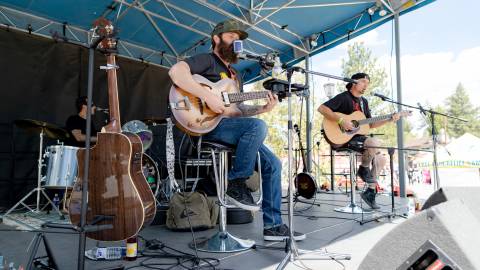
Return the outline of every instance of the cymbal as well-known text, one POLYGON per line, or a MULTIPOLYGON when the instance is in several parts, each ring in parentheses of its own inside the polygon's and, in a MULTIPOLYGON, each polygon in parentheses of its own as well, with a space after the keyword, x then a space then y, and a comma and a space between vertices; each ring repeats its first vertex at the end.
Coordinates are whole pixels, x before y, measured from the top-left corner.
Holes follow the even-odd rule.
POLYGON ((163 125, 167 123, 167 120, 164 118, 160 118, 152 117, 150 118, 146 118, 141 121, 147 125, 152 126, 159 125, 163 125))
POLYGON ((29 119, 14 120, 15 125, 27 131, 28 132, 37 134, 43 131, 46 136, 53 139, 58 139, 62 140, 66 139, 70 137, 69 133, 65 130, 55 125, 45 122, 37 120, 29 119))

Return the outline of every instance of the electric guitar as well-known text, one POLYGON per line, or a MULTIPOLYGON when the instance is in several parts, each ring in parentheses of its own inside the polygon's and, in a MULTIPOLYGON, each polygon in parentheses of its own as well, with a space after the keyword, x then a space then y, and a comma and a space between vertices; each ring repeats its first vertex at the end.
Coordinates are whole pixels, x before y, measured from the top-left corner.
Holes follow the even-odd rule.
POLYGON ((267 98, 269 91, 263 91, 239 93, 237 82, 231 79, 226 78, 214 83, 200 75, 194 74, 193 76, 194 80, 204 87, 207 91, 211 91, 222 99, 226 108, 224 114, 218 114, 212 111, 203 100, 173 84, 169 93, 169 103, 178 127, 190 135, 198 136, 209 132, 213 130, 223 118, 231 112, 236 111, 236 104, 244 101, 267 98))
MULTIPOLYGON (((111 229, 87 232, 87 237, 101 241, 117 241, 126 239, 138 234, 141 228, 153 220, 156 210, 155 199, 142 171, 142 142, 136 134, 121 131, 121 127, 116 70, 115 55, 107 54, 107 71, 110 120, 102 132, 97 134, 97 144, 90 149, 88 180, 88 205, 86 219, 88 225, 112 225, 111 229)), ((82 192, 84 185, 84 158, 86 153, 86 149, 80 149, 77 153, 79 171, 77 180, 73 188, 69 204, 69 214, 72 224, 79 225, 81 216, 82 192)), ((110 36, 113 27, 109 21, 104 18, 99 18, 94 25, 101 36, 110 36)), ((115 42, 110 38, 106 38, 98 45, 105 49, 110 49, 115 42)))
MULTIPOLYGON (((391 119, 394 113, 370 118, 366 118, 366 116, 360 111, 356 111, 348 115, 336 112, 334 113, 343 118, 343 121, 351 121, 354 127, 352 130, 344 130, 342 126, 336 122, 328 119, 324 117, 323 124, 323 128, 326 139, 332 146, 339 146, 343 145, 349 141, 354 135, 368 135, 370 128, 370 124, 386 120, 391 119)), ((398 113, 402 117, 406 116, 411 115, 411 111, 403 111, 398 113)))

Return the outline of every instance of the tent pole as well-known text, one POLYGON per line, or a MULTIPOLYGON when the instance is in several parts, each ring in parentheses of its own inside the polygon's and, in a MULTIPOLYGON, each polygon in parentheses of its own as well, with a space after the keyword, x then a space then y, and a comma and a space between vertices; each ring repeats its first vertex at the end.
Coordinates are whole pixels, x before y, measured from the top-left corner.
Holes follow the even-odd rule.
MULTIPOLYGON (((401 72, 401 68, 400 37, 400 33, 399 26, 400 28, 399 15, 399 9, 394 14, 395 38, 396 64, 396 74, 397 96, 397 102, 402 104, 401 72)), ((405 160, 403 151, 398 151, 398 163, 399 179, 400 197, 406 197, 405 169, 405 160)), ((397 145, 399 149, 404 149, 403 126, 403 121, 401 118, 397 123, 397 145)), ((397 110, 400 111, 402 110, 402 105, 398 104, 397 110)), ((393 186, 392 191, 393 193, 393 186)))

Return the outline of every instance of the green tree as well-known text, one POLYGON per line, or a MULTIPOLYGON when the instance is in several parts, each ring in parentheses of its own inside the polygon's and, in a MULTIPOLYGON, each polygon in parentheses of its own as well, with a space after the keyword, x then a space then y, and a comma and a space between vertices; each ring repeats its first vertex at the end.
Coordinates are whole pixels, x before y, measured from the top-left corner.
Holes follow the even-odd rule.
MULTIPOLYGON (((268 135, 265 140, 265 144, 272 148, 275 153, 280 156, 283 157, 287 155, 286 149, 288 140, 287 132, 288 110, 288 100, 284 99, 269 113, 262 114, 257 116, 259 119, 263 119, 267 124, 269 128, 268 135)), ((292 116, 293 122, 299 124, 298 122, 300 118, 300 112, 302 115, 302 122, 305 117, 305 104, 299 102, 300 98, 295 95, 292 98, 292 116)), ((293 82, 301 84, 305 84, 305 75, 299 73, 295 73, 292 79, 293 82)), ((251 91, 260 91, 264 90, 263 83, 266 79, 255 83, 251 91)), ((246 104, 255 104, 257 105, 266 103, 262 100, 255 100, 246 104)), ((279 79, 286 80, 284 73, 279 79)), ((298 66, 304 66, 304 62, 300 62, 298 66)), ((294 141, 298 137, 294 134, 294 141)), ((302 137, 303 140, 306 137, 302 137)))
MULTIPOLYGON (((391 96, 391 92, 387 87, 387 75, 385 69, 378 63, 378 58, 372 55, 372 51, 365 46, 363 42, 356 42, 353 44, 348 46, 347 59, 342 59, 342 75, 345 77, 349 77, 356 73, 361 72, 369 74, 370 78, 370 83, 366 93, 366 97, 369 101, 369 105, 373 116, 387 114, 396 111, 396 107, 389 103, 384 102, 380 99, 370 96, 374 92, 387 96, 391 96)), ((388 124, 371 131, 371 133, 384 135, 379 138, 387 145, 396 145, 396 125, 392 124, 388 124)), ((407 135, 410 130, 410 126, 407 121, 404 121, 404 130, 407 135)), ((345 91, 345 86, 341 83, 342 91, 345 91)))
MULTIPOLYGON (((348 46, 347 59, 342 59, 342 75, 345 77, 351 77, 354 73, 363 72, 369 74, 370 78, 370 83, 366 93, 367 98, 372 92, 379 93, 386 96, 390 96, 391 92, 387 87, 387 75, 383 67, 380 66, 377 58, 373 56, 371 50, 366 47, 363 42, 356 42, 353 44, 348 46)), ((373 114, 381 114, 392 111, 392 106, 380 106, 383 102, 377 98, 369 98, 369 103, 373 114)), ((342 85, 344 90, 346 88, 342 85)))
POLYGON ((480 132, 479 107, 474 107, 470 101, 470 99, 462 84, 460 82, 456 88, 455 92, 447 98, 445 103, 447 107, 447 113, 453 116, 458 117, 464 119, 468 121, 468 123, 449 118, 447 120, 447 127, 446 127, 448 134, 454 137, 458 137, 468 132, 469 132, 479 137, 480 132))

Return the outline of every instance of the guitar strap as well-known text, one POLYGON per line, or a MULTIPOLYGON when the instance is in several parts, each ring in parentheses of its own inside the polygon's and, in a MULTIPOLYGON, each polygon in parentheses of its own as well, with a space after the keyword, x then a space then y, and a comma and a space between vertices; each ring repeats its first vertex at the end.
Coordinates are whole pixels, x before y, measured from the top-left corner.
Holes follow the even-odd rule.
POLYGON ((173 124, 171 118, 167 118, 166 147, 166 152, 167 168, 168 176, 169 180, 165 192, 169 200, 173 194, 173 191, 179 191, 179 186, 175 179, 175 173, 174 175, 175 165, 175 148, 173 138, 173 124))
POLYGON ((241 89, 240 85, 240 81, 238 80, 236 71, 232 68, 229 66, 228 68, 230 72, 231 76, 231 79, 235 81, 236 81, 238 89, 240 90, 241 89))
MULTIPOLYGON (((355 103, 355 102, 359 104, 359 105, 361 112, 365 114, 365 109, 364 98, 362 97, 356 98, 358 97, 355 97, 349 90, 349 93, 351 97, 352 98, 354 103, 355 103)), ((354 111, 355 109, 355 107, 357 106, 354 106, 354 111)), ((352 104, 354 105, 356 104, 352 104)))
POLYGON ((225 68, 229 71, 230 75, 229 78, 235 81, 236 81, 238 89, 240 90, 241 89, 240 85, 240 81, 238 80, 237 73, 229 64, 229 66, 225 65, 219 57, 219 56, 212 52, 213 57, 217 59, 217 61, 213 61, 214 69, 216 73, 217 71, 220 75, 221 79, 223 79, 227 77, 226 73, 222 71, 221 72, 219 71, 220 69, 219 65, 223 66, 225 68))
POLYGON ((360 107, 363 114, 364 113, 365 115, 364 102, 363 97, 360 97, 359 100, 360 107))

